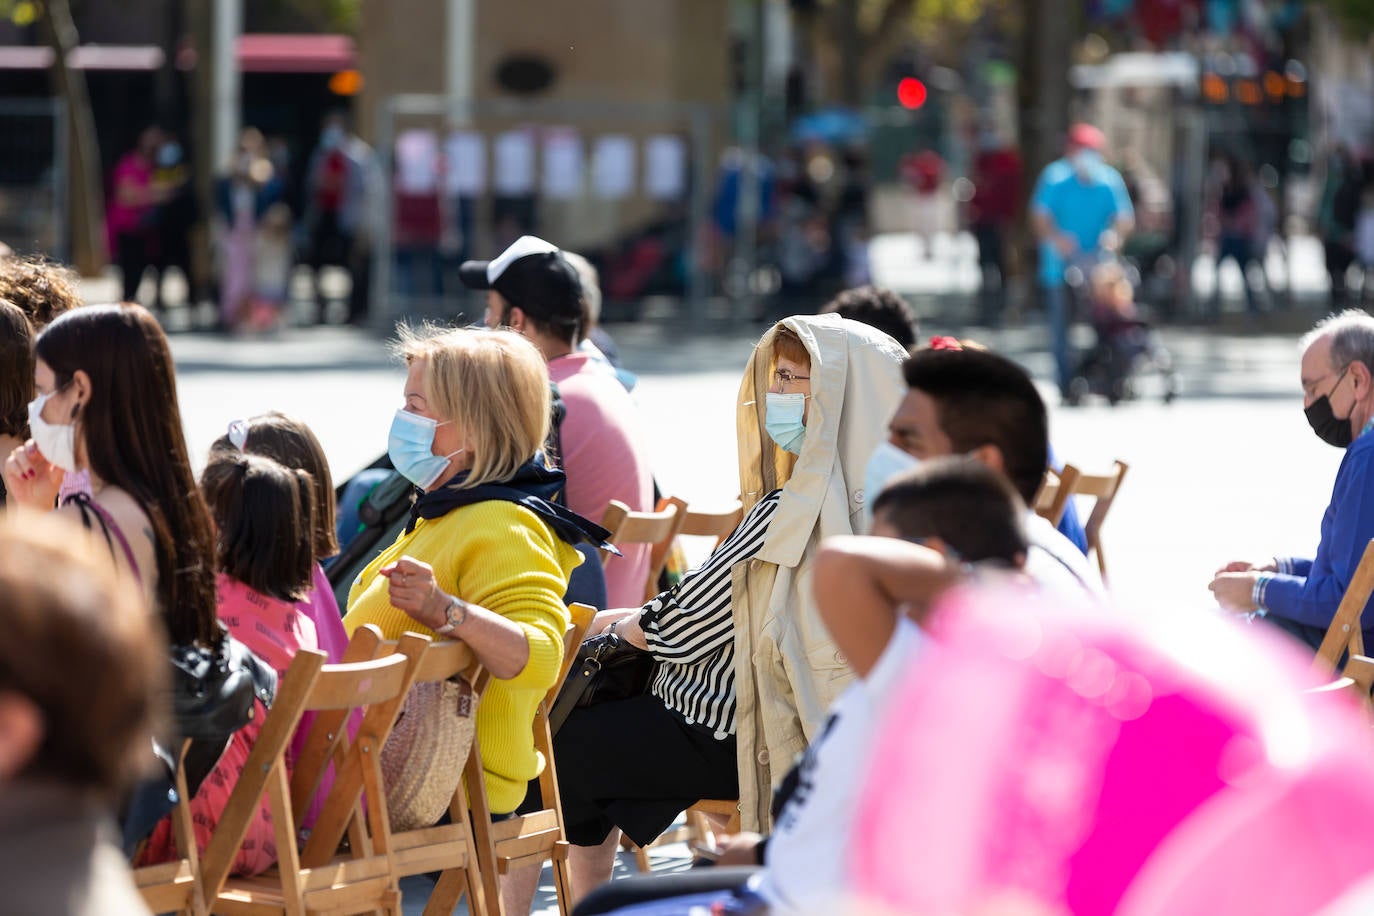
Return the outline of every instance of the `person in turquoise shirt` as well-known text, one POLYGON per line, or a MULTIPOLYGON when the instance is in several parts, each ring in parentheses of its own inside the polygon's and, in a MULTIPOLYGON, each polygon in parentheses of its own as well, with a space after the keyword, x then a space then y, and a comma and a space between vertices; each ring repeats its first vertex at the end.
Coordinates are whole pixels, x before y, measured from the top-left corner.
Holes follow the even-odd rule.
POLYGON ((1064 157, 1047 165, 1038 179, 1030 204, 1032 224, 1039 241, 1039 279, 1044 295, 1059 388, 1065 396, 1074 370, 1068 337, 1070 301, 1064 278, 1066 268, 1077 260, 1094 257, 1099 251, 1116 249, 1135 224, 1133 206, 1120 173, 1104 161, 1105 135, 1089 124, 1076 124, 1069 130, 1064 157))

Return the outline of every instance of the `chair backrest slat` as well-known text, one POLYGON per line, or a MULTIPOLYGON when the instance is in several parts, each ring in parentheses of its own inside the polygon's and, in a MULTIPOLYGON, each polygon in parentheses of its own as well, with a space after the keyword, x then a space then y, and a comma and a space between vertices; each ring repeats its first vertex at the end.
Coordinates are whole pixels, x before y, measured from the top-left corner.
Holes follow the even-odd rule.
MULTIPOLYGON (((618 546, 628 544, 651 544, 650 561, 644 592, 646 600, 658 593, 657 582, 675 538, 685 521, 687 504, 679 498, 669 497, 660 501, 655 512, 633 512, 623 503, 612 499, 602 519, 602 526, 611 532, 609 541, 618 546)), ((611 553, 603 553, 603 567, 617 559, 611 553)))
POLYGON ((458 675, 475 674, 476 658, 472 650, 467 644, 457 640, 440 640, 432 643, 421 657, 420 664, 415 677, 416 682, 443 681, 458 675))
POLYGON ((349 710, 382 702, 394 697, 398 688, 408 679, 409 674, 404 667, 384 663, 384 659, 375 659, 347 666, 347 670, 338 670, 332 665, 322 671, 306 704, 311 710, 349 710))
POLYGON ((687 512, 680 533, 687 536, 714 537, 718 547, 736 529, 743 518, 744 513, 742 504, 737 498, 731 507, 717 511, 691 510, 687 512))

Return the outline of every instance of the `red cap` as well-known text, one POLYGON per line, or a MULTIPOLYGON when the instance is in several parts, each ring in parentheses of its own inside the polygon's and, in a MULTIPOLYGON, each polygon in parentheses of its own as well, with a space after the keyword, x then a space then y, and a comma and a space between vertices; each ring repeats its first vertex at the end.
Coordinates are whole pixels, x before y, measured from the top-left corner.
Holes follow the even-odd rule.
POLYGON ((1078 123, 1071 126, 1068 132, 1068 144, 1094 150, 1100 152, 1104 150, 1106 145, 1106 138, 1103 132, 1094 126, 1086 123, 1078 123))

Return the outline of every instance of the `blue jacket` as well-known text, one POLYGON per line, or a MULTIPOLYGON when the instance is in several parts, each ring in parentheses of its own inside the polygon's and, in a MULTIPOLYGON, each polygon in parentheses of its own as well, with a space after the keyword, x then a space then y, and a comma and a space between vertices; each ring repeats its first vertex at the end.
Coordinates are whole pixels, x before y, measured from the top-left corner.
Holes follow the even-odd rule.
MULTIPOLYGON (((1329 626, 1367 546, 1374 535, 1374 436, 1366 433, 1359 436, 1347 449, 1336 476, 1331 500, 1321 523, 1321 535, 1315 558, 1279 558, 1279 571, 1264 585, 1261 603, 1270 614, 1319 628, 1329 626)), ((1362 628, 1366 633, 1366 645, 1374 634, 1374 616, 1367 605, 1362 614, 1362 628)))
MULTIPOLYGON (((1073 499, 1069 499, 1066 505, 1064 513, 1057 527, 1060 532, 1084 554, 1088 554, 1088 546, 1085 530, 1077 512, 1073 499)), ((1049 464, 1057 473, 1063 471, 1063 463, 1059 461, 1051 444, 1048 454, 1049 464)))

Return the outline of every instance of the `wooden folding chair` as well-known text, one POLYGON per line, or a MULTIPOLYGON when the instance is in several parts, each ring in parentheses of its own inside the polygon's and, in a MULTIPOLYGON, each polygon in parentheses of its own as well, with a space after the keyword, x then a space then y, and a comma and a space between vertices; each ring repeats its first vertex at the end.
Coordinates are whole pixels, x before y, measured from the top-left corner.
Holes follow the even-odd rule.
POLYGON ((1078 473, 1072 488, 1073 495, 1093 498, 1095 502, 1084 527, 1090 555, 1095 554, 1103 582, 1107 583, 1107 568, 1102 546, 1101 529, 1119 491, 1129 466, 1117 459, 1108 473, 1101 475, 1078 473))
MULTIPOLYGON (((691 510, 687 512, 679 534, 688 536, 711 537, 715 538, 713 549, 721 544, 736 529, 743 518, 744 512, 742 504, 737 498, 730 507, 715 511, 691 510)), ((662 511, 667 500, 661 500, 657 508, 662 511)))
MULTIPOLYGON (((400 916, 400 899, 380 768, 380 753, 418 669, 428 638, 406 633, 393 656, 326 666, 324 653, 300 650, 281 681, 279 692, 203 857, 202 877, 205 896, 216 914, 294 914, 310 912, 349 914, 379 911, 400 916), (252 877, 228 877, 263 794, 269 796, 279 864, 268 872, 252 877), (298 849, 298 824, 324 774, 324 760, 334 763, 335 779, 303 849, 298 849), (303 712, 319 712, 294 773, 289 778, 284 757, 303 712), (354 709, 364 710, 356 735, 350 742, 346 722, 354 709), (350 839, 347 852, 339 853, 344 834, 350 839), (318 764, 313 769, 300 765, 308 760, 318 764)), ((375 629, 367 626, 363 640, 381 638, 375 629)))
POLYGON ((1374 590, 1374 540, 1370 540, 1365 550, 1319 648, 1314 663, 1314 670, 1322 675, 1332 675, 1337 671, 1341 658, 1348 653, 1351 658, 1364 655, 1361 616, 1374 590))
POLYGON ((666 831, 647 846, 641 847, 622 834, 620 846, 634 855, 638 869, 645 874, 653 869, 648 851, 664 846, 682 842, 688 842, 711 845, 716 833, 731 834, 738 833, 740 829, 739 800, 715 799, 702 799, 690 806, 685 813, 685 823, 681 826, 666 831))
MULTIPOLYGON (((468 894, 469 912, 474 916, 495 912, 486 900, 469 815, 468 801, 460 778, 450 804, 450 823, 392 834, 393 863, 398 878, 433 872, 442 873, 423 910, 424 916, 448 916, 453 913, 464 893, 468 894)), ((472 687, 474 702, 480 704, 480 695, 489 680, 489 674, 476 659, 470 647, 458 640, 442 640, 431 643, 422 655, 415 679, 416 684, 462 678, 472 687)), ((379 645, 378 654, 385 655, 398 650, 398 642, 386 641, 379 645)), ((467 760, 479 761, 475 739, 467 760)))
MULTIPOLYGON (((674 496, 660 501, 658 510, 654 512, 633 512, 622 502, 611 500, 600 524, 611 533, 608 539, 612 544, 651 544, 649 569, 646 579, 644 597, 646 601, 658 594, 657 583, 674 540, 684 524, 687 504, 674 496)), ((608 552, 603 557, 603 567, 619 559, 608 552)))
POLYGON ((535 747, 544 757, 546 765, 538 779, 544 809, 527 814, 521 814, 493 824, 476 740, 464 774, 464 782, 471 811, 484 894, 489 913, 503 915, 499 877, 514 869, 530 866, 537 867, 551 859, 560 916, 569 916, 572 906, 571 885, 567 862, 569 848, 564 827, 548 713, 575 659, 577 650, 597 610, 581 603, 570 607, 572 622, 564 636, 565 656, 557 678, 537 709, 533 725, 535 747))
POLYGON ((1115 499, 1128 468, 1124 462, 1117 460, 1109 472, 1100 475, 1086 474, 1073 465, 1067 463, 1059 473, 1047 470, 1035 502, 1035 512, 1057 526, 1060 522, 1070 499, 1077 496, 1093 498, 1095 503, 1084 527, 1089 555, 1095 554, 1103 582, 1107 582, 1107 569, 1101 541, 1101 530, 1106 517, 1115 499))
POLYGON ((1037 492, 1033 507, 1036 513, 1057 527, 1062 519, 1079 472, 1071 466, 1065 466, 1063 471, 1057 472, 1052 468, 1046 468, 1040 488, 1037 492))
POLYGON ((190 799, 185 778, 185 754, 191 742, 187 741, 182 745, 177 761, 174 782, 178 801, 171 814, 174 839, 179 858, 171 862, 141 867, 133 870, 134 881, 148 908, 155 913, 171 912, 201 916, 209 912, 204 899, 201 879, 200 860, 194 835, 189 804, 190 799))

